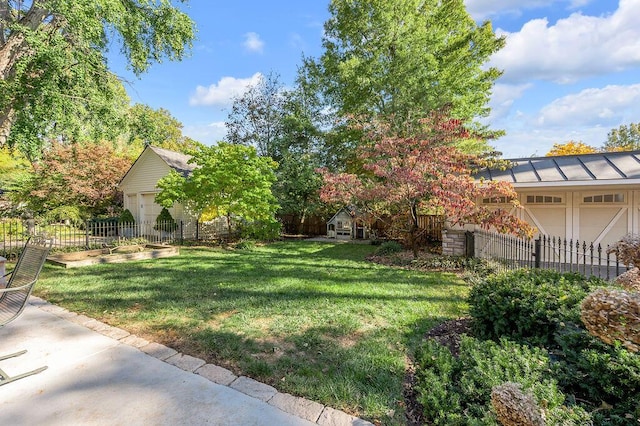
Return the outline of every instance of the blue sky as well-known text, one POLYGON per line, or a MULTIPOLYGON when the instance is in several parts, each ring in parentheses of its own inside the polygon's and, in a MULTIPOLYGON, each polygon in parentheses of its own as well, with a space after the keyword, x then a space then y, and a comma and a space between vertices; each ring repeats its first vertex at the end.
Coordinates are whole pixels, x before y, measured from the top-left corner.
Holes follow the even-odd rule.
MULTIPOLYGON (((507 135, 491 143, 507 158, 525 157, 546 154, 553 144, 575 140, 599 147, 605 142, 608 131, 621 125, 640 121, 640 0, 465 0, 468 10, 477 21, 490 20, 496 32, 506 36, 507 46, 491 58, 490 63, 504 71, 493 90, 491 115, 482 120, 493 128, 506 130, 507 135)), ((185 10, 196 22, 198 34, 189 58, 181 62, 156 64, 138 79, 123 68, 122 61, 114 53, 110 63, 112 70, 127 81, 126 87, 132 101, 146 104, 154 108, 164 108, 184 124, 183 133, 210 146, 225 135, 224 123, 233 98, 261 74, 278 73, 283 84, 292 84, 303 55, 318 57, 321 53, 322 25, 328 17, 328 0, 293 0, 214 2, 207 0, 191 0, 185 10)))

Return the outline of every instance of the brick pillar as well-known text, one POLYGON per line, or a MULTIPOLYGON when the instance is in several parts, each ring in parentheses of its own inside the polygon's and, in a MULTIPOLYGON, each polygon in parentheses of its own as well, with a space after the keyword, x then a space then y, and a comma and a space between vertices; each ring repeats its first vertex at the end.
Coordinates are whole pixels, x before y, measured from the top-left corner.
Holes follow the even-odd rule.
POLYGON ((466 236, 465 238, 466 231, 462 230, 444 229, 442 232, 442 247, 443 255, 452 256, 466 256, 466 236))

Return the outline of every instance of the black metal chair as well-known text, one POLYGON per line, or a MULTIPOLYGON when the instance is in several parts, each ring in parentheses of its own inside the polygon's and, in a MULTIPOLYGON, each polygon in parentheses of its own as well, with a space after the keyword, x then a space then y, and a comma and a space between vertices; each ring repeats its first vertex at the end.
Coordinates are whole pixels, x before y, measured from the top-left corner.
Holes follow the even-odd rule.
MULTIPOLYGON (((0 326, 3 326, 19 317, 25 307, 38 278, 51 247, 53 241, 32 237, 26 243, 13 270, 4 276, 9 278, 5 288, 0 288, 0 326)), ((0 368, 0 386, 31 375, 44 371, 47 366, 11 377, 0 368)), ((0 361, 19 356, 28 351, 24 350, 0 357, 0 361)))

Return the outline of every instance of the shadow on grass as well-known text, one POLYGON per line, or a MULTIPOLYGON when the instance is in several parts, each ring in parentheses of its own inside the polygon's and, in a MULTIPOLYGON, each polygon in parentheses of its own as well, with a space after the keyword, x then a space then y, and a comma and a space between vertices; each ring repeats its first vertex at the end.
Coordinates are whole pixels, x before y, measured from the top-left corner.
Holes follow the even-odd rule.
POLYGON ((269 383, 280 390, 312 399, 385 424, 402 424, 402 386, 406 357, 411 357, 422 336, 438 322, 460 316, 465 309, 467 286, 452 274, 428 273, 395 269, 368 263, 364 259, 373 247, 358 245, 315 243, 281 243, 252 250, 237 251, 184 249, 179 257, 67 270, 46 266, 37 293, 50 301, 156 340, 184 352, 233 369, 238 374, 244 374, 269 383))

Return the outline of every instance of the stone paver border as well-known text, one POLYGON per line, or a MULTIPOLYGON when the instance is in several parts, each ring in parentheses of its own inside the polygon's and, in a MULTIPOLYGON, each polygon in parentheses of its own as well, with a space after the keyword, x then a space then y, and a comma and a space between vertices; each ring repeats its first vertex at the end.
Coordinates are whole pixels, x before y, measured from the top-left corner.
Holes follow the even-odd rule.
POLYGON ((346 413, 307 399, 279 392, 273 387, 245 376, 237 376, 227 369, 211 364, 207 364, 204 360, 180 353, 172 348, 135 336, 126 331, 98 321, 84 315, 72 312, 32 295, 30 299, 30 304, 52 314, 100 333, 106 336, 144 352, 149 355, 190 373, 197 374, 217 384, 230 387, 251 397, 259 399, 285 412, 323 426, 373 426, 372 423, 346 413))

